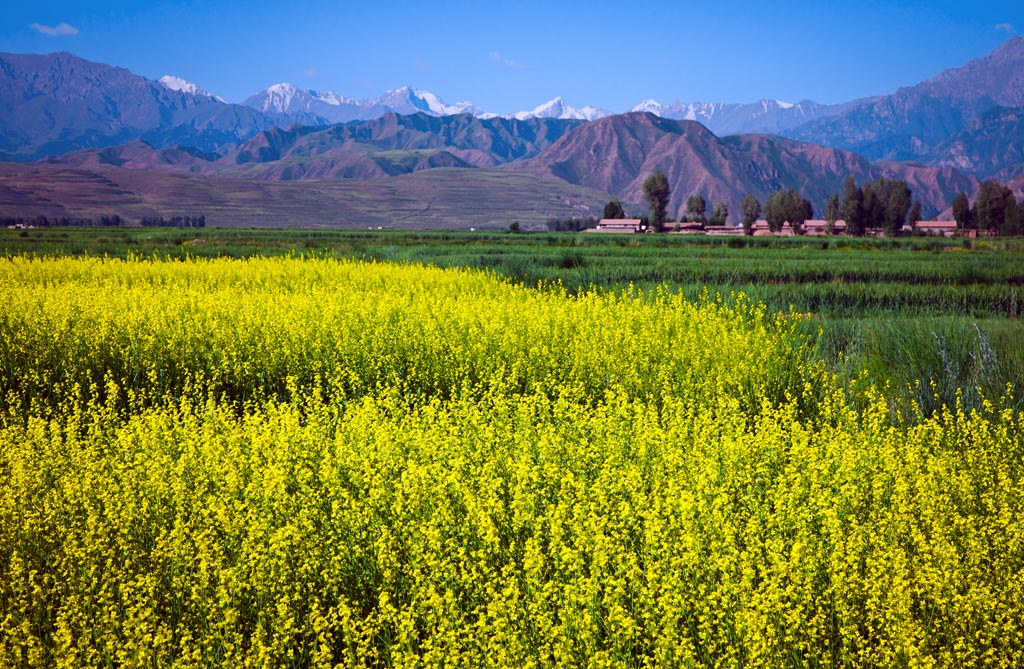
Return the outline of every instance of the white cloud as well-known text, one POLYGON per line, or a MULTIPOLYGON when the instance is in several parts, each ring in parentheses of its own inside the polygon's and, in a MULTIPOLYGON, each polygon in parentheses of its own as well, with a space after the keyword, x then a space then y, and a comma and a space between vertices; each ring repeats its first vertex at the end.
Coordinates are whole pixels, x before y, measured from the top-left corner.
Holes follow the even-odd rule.
POLYGON ((1016 31, 1013 25, 1009 23, 1000 23, 995 25, 995 29, 999 31, 1005 32, 1010 35, 1015 35, 1016 31))
POLYGON ((309 68, 304 71, 305 76, 309 78, 312 78, 316 76, 316 70, 313 68, 309 68))
POLYGON ((514 68, 518 68, 522 67, 522 63, 514 59, 505 58, 498 52, 490 52, 489 56, 491 61, 503 67, 514 68))
POLYGON ((61 36, 72 36, 78 34, 78 29, 65 22, 61 22, 55 26, 50 26, 38 23, 32 23, 29 27, 41 34, 52 37, 61 36))
POLYGON ((432 69, 432 64, 425 60, 421 58, 416 58, 413 65, 416 70, 423 71, 428 71, 432 69))

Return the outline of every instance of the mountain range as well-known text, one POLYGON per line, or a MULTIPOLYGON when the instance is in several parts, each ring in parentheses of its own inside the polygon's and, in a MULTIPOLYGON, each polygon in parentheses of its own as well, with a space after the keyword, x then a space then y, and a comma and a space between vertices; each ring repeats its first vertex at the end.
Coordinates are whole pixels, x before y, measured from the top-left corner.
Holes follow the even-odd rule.
POLYGON ((220 150, 275 124, 271 119, 248 107, 223 103, 209 94, 178 90, 133 74, 125 69, 92 62, 67 53, 44 55, 0 54, 0 160, 30 160, 87 147, 106 146, 141 139, 158 146, 183 144, 205 150, 220 150))
MULTIPOLYGON (((0 133, 0 160, 30 160, 82 148, 108 146, 139 139, 161 147, 184 144, 203 150, 218 150, 243 140, 268 127, 319 126, 378 118, 388 113, 444 116, 467 113, 485 119, 502 117, 511 119, 552 118, 590 121, 611 116, 613 112, 593 106, 575 107, 559 96, 528 110, 504 115, 487 112, 469 101, 449 104, 433 93, 409 86, 387 91, 376 98, 358 99, 327 91, 302 89, 290 83, 275 84, 234 105, 193 83, 169 74, 153 82, 124 70, 84 60, 66 52, 46 55, 0 54, 0 121, 5 122, 0 133)), ((706 103, 699 102, 664 105, 648 98, 628 111, 648 111, 663 117, 699 121, 718 135, 746 132, 780 132, 811 120, 842 113, 849 105, 822 105, 809 101, 793 104, 767 99, 748 104, 706 103)))
MULTIPOLYGON (((594 106, 574 107, 560 95, 529 110, 504 115, 485 111, 471 102, 448 104, 432 93, 408 86, 388 91, 377 98, 356 99, 327 91, 305 90, 287 82, 272 86, 246 99, 242 104, 269 115, 282 125, 324 125, 377 118, 387 113, 409 114, 422 112, 429 115, 442 116, 466 113, 485 119, 499 117, 523 120, 534 118, 551 118, 592 121, 614 115, 611 111, 594 106)), ((807 100, 793 104, 777 100, 763 99, 750 104, 700 102, 663 104, 647 98, 627 111, 632 112, 649 112, 665 118, 698 121, 719 135, 747 132, 777 132, 796 127, 811 120, 838 115, 861 101, 836 105, 823 105, 807 100)))
POLYGON ((376 119, 324 127, 294 126, 287 129, 273 128, 261 132, 224 154, 208 153, 182 147, 157 148, 141 140, 103 149, 85 149, 45 159, 47 163, 81 167, 118 167, 224 175, 271 181, 335 178, 375 178, 406 174, 436 167, 491 168, 537 155, 583 122, 548 118, 511 119, 503 118, 480 118, 465 114, 443 117, 431 116, 421 112, 413 115, 388 114, 376 119))
MULTIPOLYGON (((643 178, 659 167, 671 177, 673 213, 691 193, 727 203, 735 214, 742 194, 750 191, 762 199, 778 188, 796 188, 812 201, 818 214, 848 174, 862 182, 883 176, 905 178, 929 216, 944 211, 955 192, 975 193, 979 178, 999 178, 1020 192, 1024 185, 1024 38, 1018 35, 984 57, 893 94, 836 105, 766 100, 751 104, 641 102, 630 112, 618 115, 592 107, 575 108, 559 97, 530 111, 503 116, 487 113, 468 101, 450 105, 429 92, 406 86, 365 101, 284 84, 274 85, 239 104, 230 104, 196 85, 169 75, 155 81, 68 54, 0 55, 0 160, 45 160, 53 170, 116 172, 142 171, 193 178, 233 184, 267 182, 398 181, 437 184, 424 175, 478 173, 469 180, 482 185, 486 197, 502 201, 501 180, 529 179, 535 192, 519 190, 533 216, 599 213, 591 201, 595 192, 639 203, 643 178), (565 196, 566 185, 586 191, 586 197, 565 196)), ((29 211, 13 196, 0 200, 0 215, 21 215, 29 211)), ((175 189, 161 189, 138 197, 157 206, 158 195, 175 189)), ((435 202, 435 210, 457 211, 457 203, 435 202)), ((5 179, 20 179, 27 172, 12 168, 5 179)), ((316 190, 297 185, 294 192, 311 193, 316 190)), ((331 192, 355 194, 341 187, 331 192)), ((464 220, 491 220, 486 215, 464 220)))
POLYGON ((771 193, 784 188, 794 188, 811 201, 815 211, 823 214, 828 195, 841 192, 843 179, 852 174, 859 184, 885 177, 905 179, 929 217, 944 211, 956 192, 972 192, 978 188, 977 180, 952 168, 937 168, 890 162, 871 163, 855 153, 814 145, 776 136, 751 134, 719 137, 697 121, 664 119, 649 113, 631 113, 603 119, 577 127, 534 157, 508 164, 507 169, 558 178, 566 182, 612 193, 627 201, 638 202, 643 200, 642 182, 658 168, 668 176, 671 193, 668 212, 673 215, 681 211, 689 195, 701 194, 708 202, 724 202, 734 214, 740 212, 740 202, 745 193, 752 193, 763 203, 771 193))
MULTIPOLYGON (((642 202, 642 181, 657 168, 670 175, 670 212, 680 210, 688 195, 701 194, 711 202, 723 201, 736 213, 744 193, 754 193, 762 202, 777 189, 795 187, 821 212, 829 194, 841 191, 844 178, 852 174, 859 183, 884 177, 905 179, 929 216, 942 212, 957 192, 975 192, 979 181, 950 167, 937 168, 898 163, 871 163, 857 154, 770 135, 737 135, 720 138, 695 121, 665 119, 649 113, 635 112, 587 122, 556 119, 477 118, 467 114, 443 117, 389 114, 378 119, 319 128, 304 126, 263 131, 224 155, 174 148, 158 149, 140 141, 114 147, 82 150, 47 159, 46 163, 82 169, 115 168, 187 173, 273 182, 350 179, 381 179, 445 168, 531 174, 542 183, 565 183, 616 196, 630 203, 642 202)), ((596 215, 599 209, 580 209, 581 214, 596 215)))
POLYGON ((467 102, 449 105, 432 93, 407 86, 389 91, 376 98, 359 100, 328 91, 304 90, 289 83, 279 83, 247 98, 242 104, 269 115, 282 125, 327 125, 357 120, 374 119, 389 113, 410 114, 421 112, 437 116, 443 116, 464 113, 482 115, 482 110, 467 102))
MULTIPOLYGON (((815 120, 788 130, 784 134, 798 140, 854 151, 871 160, 913 160, 935 165, 948 164, 951 160, 948 153, 951 140, 971 143, 971 136, 985 136, 1005 130, 1006 113, 1019 117, 1024 111, 1024 34, 1009 39, 992 52, 961 67, 947 70, 917 85, 900 89, 895 93, 856 104, 839 115, 815 120), (1006 108, 1004 112, 992 113, 996 107, 1006 108)), ((995 160, 997 164, 984 167, 984 174, 996 174, 1005 169, 1020 171, 1021 165, 995 160)), ((986 158, 961 161, 960 166, 970 169, 985 162, 986 158)), ((1020 135, 1005 138, 1020 143, 1020 135)), ((974 150, 968 147, 964 156, 974 150)))

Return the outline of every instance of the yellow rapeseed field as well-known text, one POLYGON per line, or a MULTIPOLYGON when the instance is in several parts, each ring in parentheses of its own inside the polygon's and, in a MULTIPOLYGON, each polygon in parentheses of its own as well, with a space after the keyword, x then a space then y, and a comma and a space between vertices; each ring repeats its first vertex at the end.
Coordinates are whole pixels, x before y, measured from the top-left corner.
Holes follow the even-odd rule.
POLYGON ((1024 665, 1024 423, 1019 414, 991 405, 969 414, 954 406, 929 417, 896 415, 878 389, 841 389, 811 357, 792 317, 773 315, 743 299, 689 301, 670 293, 534 290, 477 272, 304 258, 188 261, 12 258, 0 263, 0 667, 781 667, 1018 667, 1024 665))

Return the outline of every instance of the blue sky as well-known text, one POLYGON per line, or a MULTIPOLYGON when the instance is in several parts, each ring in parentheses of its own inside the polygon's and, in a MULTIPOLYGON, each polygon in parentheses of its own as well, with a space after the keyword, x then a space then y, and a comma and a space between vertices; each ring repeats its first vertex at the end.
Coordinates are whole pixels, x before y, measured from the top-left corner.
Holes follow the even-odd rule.
POLYGON ((361 99, 407 84, 432 91, 450 103, 467 99, 490 111, 505 113, 529 109, 559 94, 576 107, 590 103, 619 113, 650 96, 666 104, 675 101, 749 102, 764 97, 793 101, 807 98, 827 103, 892 92, 991 51, 1011 35, 1024 31, 1024 2, 958 2, 804 1, 610 2, 571 3, 530 0, 511 2, 424 1, 358 2, 148 2, 8 2, 0 12, 0 52, 41 53, 65 50, 89 59, 123 67, 149 78, 175 73, 234 103, 272 84, 287 81, 305 88, 327 89, 361 99))

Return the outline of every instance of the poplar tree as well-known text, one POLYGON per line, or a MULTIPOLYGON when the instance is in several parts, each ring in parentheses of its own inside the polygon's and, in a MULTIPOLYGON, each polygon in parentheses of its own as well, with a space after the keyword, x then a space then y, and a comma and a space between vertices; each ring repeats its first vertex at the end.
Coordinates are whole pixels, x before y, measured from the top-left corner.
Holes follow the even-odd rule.
POLYGON ((650 224, 656 232, 660 230, 662 225, 666 219, 666 212, 670 194, 670 188, 665 174, 659 169, 644 181, 642 186, 644 198, 648 204, 650 212, 650 224))

